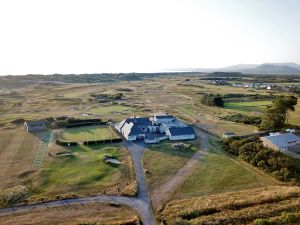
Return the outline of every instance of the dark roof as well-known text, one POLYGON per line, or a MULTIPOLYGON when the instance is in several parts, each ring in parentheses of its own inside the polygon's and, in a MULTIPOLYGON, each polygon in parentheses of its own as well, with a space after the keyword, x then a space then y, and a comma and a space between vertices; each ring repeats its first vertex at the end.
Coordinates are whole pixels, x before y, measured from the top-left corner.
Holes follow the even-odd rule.
POLYGON ((190 135, 195 134, 195 132, 193 128, 191 127, 173 127, 169 128, 170 133, 172 136, 181 135, 190 135))
POLYGON ((152 122, 148 119, 150 118, 144 117, 141 117, 137 118, 130 118, 126 119, 126 123, 130 123, 131 121, 134 125, 147 126, 151 126, 152 124, 152 122))
POLYGON ((155 118, 160 119, 166 119, 170 118, 170 119, 174 118, 174 116, 168 115, 157 115, 159 116, 155 116, 155 118))
POLYGON ((126 119, 125 123, 129 123, 128 124, 132 122, 133 124, 130 131, 130 135, 136 135, 146 133, 142 131, 143 126, 144 127, 151 126, 152 124, 148 117, 140 117, 136 118, 130 118, 126 119))
POLYGON ((45 121, 41 120, 37 121, 28 121, 24 122, 28 125, 27 126, 31 127, 38 126, 45 126, 45 124, 46 126, 45 121))

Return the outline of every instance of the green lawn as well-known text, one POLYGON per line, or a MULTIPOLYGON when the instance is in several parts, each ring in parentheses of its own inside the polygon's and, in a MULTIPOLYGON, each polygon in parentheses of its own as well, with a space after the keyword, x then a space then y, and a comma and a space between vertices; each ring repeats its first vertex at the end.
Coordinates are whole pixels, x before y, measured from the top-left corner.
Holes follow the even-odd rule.
POLYGON ((270 101, 250 101, 246 102, 227 102, 224 104, 224 108, 226 109, 230 109, 238 111, 249 112, 263 112, 266 108, 267 106, 272 104, 272 102, 270 101))
MULTIPOLYGON (((191 145, 189 148, 175 150, 172 145, 175 143, 165 142, 150 146, 149 150, 144 153, 143 162, 145 170, 146 168, 148 181, 150 188, 151 189, 160 184, 168 177, 174 174, 185 165, 185 164, 192 156, 197 150, 196 144, 191 145)), ((191 143, 196 143, 194 142, 184 142, 188 144, 191 143)))
POLYGON ((117 187, 121 188, 125 186, 128 182, 132 181, 131 173, 128 164, 128 157, 129 155, 127 151, 119 145, 99 145, 91 147, 79 145, 79 146, 66 148, 63 150, 73 153, 75 157, 57 156, 52 160, 48 161, 37 175, 31 178, 32 181, 40 196, 52 196, 58 194, 73 193, 81 195, 81 194, 94 193, 102 193, 104 190, 113 192, 117 192, 117 187), (102 154, 108 154, 112 155, 117 159, 123 162, 123 164, 116 166, 112 166, 107 164, 102 161, 102 154))
POLYGON ((69 128, 65 129, 61 137, 64 140, 69 141, 80 142, 85 141, 102 140, 106 140, 119 138, 119 136, 113 131, 111 127, 107 126, 84 126, 86 127, 69 128))
MULTIPOLYGON (((228 102, 224 104, 224 108, 227 109, 231 110, 237 113, 245 113, 245 114, 258 112, 262 113, 266 110, 267 106, 272 104, 272 102, 270 101, 251 101, 247 102, 228 102)), ((291 124, 300 126, 300 104, 297 104, 296 106, 296 110, 293 112, 289 112, 289 121, 287 121, 291 124)))
POLYGON ((125 106, 119 105, 114 105, 110 106, 106 106, 104 107, 93 108, 88 111, 89 113, 99 115, 103 115, 115 113, 119 113, 125 111, 125 110, 129 110, 130 108, 125 106))
POLYGON ((265 186, 273 184, 276 182, 274 179, 241 162, 232 159, 226 155, 224 155, 222 148, 218 142, 210 141, 210 151, 206 156, 204 161, 199 162, 198 168, 196 170, 185 182, 179 189, 174 196, 185 197, 207 195, 212 194, 240 190, 265 186))

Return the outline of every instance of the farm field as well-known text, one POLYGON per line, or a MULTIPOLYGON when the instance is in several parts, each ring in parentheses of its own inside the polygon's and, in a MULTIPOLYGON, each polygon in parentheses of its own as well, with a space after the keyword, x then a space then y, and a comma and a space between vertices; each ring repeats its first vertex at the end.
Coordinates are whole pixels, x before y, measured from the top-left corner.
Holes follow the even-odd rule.
POLYGON ((187 148, 181 149, 174 149, 173 144, 175 143, 168 142, 166 141, 161 143, 150 146, 148 150, 144 153, 143 162, 144 167, 147 171, 146 174, 151 191, 157 186, 158 186, 167 178, 175 174, 179 169, 183 167, 186 163, 198 149, 197 145, 199 145, 198 143, 189 141, 190 142, 183 142, 191 146, 187 148))
POLYGON ((31 212, 23 213, 19 213, 14 215, 8 216, 0 216, 0 224, 5 225, 17 224, 44 225, 51 225, 55 224, 62 225, 70 225, 87 223, 110 224, 116 224, 128 222, 133 222, 138 220, 138 216, 136 212, 128 207, 123 205, 117 206, 113 206, 107 203, 93 203, 89 204, 83 204, 79 206, 74 206, 60 207, 45 209, 39 209, 31 212))
POLYGON ((60 138, 63 140, 73 142, 93 141, 96 140, 109 140, 116 139, 120 137, 110 126, 83 126, 85 127, 68 128, 64 129, 62 134, 60 138))
POLYGON ((210 139, 209 144, 209 151, 203 161, 199 162, 197 169, 193 173, 183 184, 177 191, 173 197, 174 198, 183 198, 195 196, 201 196, 232 191, 236 191, 253 188, 277 184, 278 182, 273 178, 256 169, 241 162, 231 158, 224 153, 219 143, 210 139))

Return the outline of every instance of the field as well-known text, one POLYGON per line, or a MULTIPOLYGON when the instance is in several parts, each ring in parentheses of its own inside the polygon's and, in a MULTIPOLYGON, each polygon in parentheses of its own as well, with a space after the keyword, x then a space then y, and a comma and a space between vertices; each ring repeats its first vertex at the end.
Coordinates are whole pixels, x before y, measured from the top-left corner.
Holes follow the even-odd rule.
POLYGON ((186 162, 190 159, 197 149, 197 143, 193 142, 188 142, 194 144, 190 148, 182 149, 175 150, 172 145, 174 143, 166 142, 150 146, 148 150, 144 153, 143 162, 144 168, 146 169, 147 173, 146 173, 150 190, 153 190, 157 186, 161 184, 165 179, 175 174, 178 170, 184 166, 186 162))
POLYGON ((88 111, 89 113, 99 115, 103 115, 110 114, 121 113, 121 112, 130 110, 130 108, 125 106, 119 105, 111 105, 113 106, 108 106, 96 108, 93 108, 88 111))
POLYGON ((31 201, 35 201, 40 198, 51 199, 58 195, 70 195, 75 194, 81 196, 89 194, 103 194, 104 190, 107 193, 118 194, 126 185, 134 180, 132 168, 129 165, 129 155, 126 149, 117 144, 111 145, 99 145, 91 147, 82 145, 73 147, 61 148, 57 146, 51 152, 52 155, 41 169, 24 175, 18 180, 27 185, 33 190, 31 201), (103 162, 102 157, 103 154, 113 155, 117 159, 124 163, 116 167, 103 162))
POLYGON ((33 165, 38 146, 41 144, 40 137, 44 136, 43 132, 33 134, 25 132, 23 128, 10 130, 0 130, 0 160, 1 158, 0 171, 1 182, 0 185, 0 194, 5 190, 21 184, 27 186, 30 190, 31 196, 29 200, 34 202, 49 199, 54 199, 58 195, 65 196, 95 194, 101 194, 105 191, 108 193, 118 194, 126 185, 134 180, 129 154, 125 148, 118 144, 102 145, 96 145, 91 147, 79 145, 80 146, 64 148, 51 143, 43 158, 43 162, 36 166, 33 165), (119 160, 123 162, 120 166, 111 166, 104 163, 101 158, 103 154, 111 154, 119 160))
POLYGON ((290 112, 289 117, 288 123, 295 125, 296 125, 300 126, 300 101, 298 97, 298 104, 296 106, 296 110, 294 112, 290 112))
POLYGON ((165 224, 188 224, 190 225, 197 224, 209 225, 224 224, 299 224, 300 220, 299 211, 300 204, 299 201, 300 191, 299 187, 271 186, 266 187, 235 192, 231 192, 224 194, 212 195, 208 196, 174 200, 168 203, 158 217, 163 219, 165 224), (258 223, 259 219, 262 220, 263 217, 264 222, 258 223))
POLYGON ((25 171, 32 170, 33 166, 33 162, 35 155, 37 149, 40 143, 39 134, 33 135, 26 132, 22 127, 18 129, 10 130, 0 130, 0 164, 0 180, 1 178, 0 186, 0 190, 14 186, 18 181, 18 176, 25 171))
POLYGON ((96 203, 94 204, 83 204, 79 206, 70 206, 53 208, 45 209, 40 209, 30 212, 24 213, 20 213, 10 216, 0 216, 0 224, 5 225, 17 224, 44 225, 50 225, 54 224, 65 225, 71 225, 83 223, 87 223, 112 224, 116 224, 128 222, 132 222, 138 219, 138 217, 135 211, 125 206, 113 206, 109 204, 103 203, 96 203))
MULTIPOLYGON (((119 194, 126 185, 134 180, 130 155, 122 144, 113 144, 89 146, 63 147, 50 143, 41 163, 33 164, 38 149, 44 136, 40 133, 32 134, 25 132, 22 126, 24 120, 33 120, 62 116, 118 122, 130 116, 148 116, 153 113, 161 111, 166 112, 219 136, 226 131, 231 131, 237 134, 247 134, 255 131, 257 127, 221 120, 223 116, 237 113, 260 116, 271 101, 255 101, 251 96, 260 96, 264 99, 271 94, 276 95, 283 94, 273 91, 259 90, 212 85, 210 81, 201 80, 201 75, 196 74, 189 76, 153 76, 141 79, 135 74, 129 80, 117 80, 118 75, 106 78, 116 82, 94 83, 79 76, 73 77, 77 83, 49 82, 35 82, 34 78, 27 82, 15 81, 9 85, 0 85, 0 186, 1 194, 6 189, 21 184, 29 187, 30 193, 29 203, 73 197, 103 194, 119 194), (225 108, 204 106, 199 102, 204 93, 233 94, 244 94, 243 98, 226 98, 225 108), (91 93, 102 94, 123 94, 122 99, 100 103, 93 98, 91 93), (118 166, 111 166, 104 163, 101 158, 103 154, 111 154, 124 163, 118 166), (192 85, 182 85, 188 78, 192 85)), ((298 206, 299 199, 289 194, 295 191, 284 186, 282 191, 278 186, 278 182, 266 174, 226 154, 219 142, 213 140, 209 141, 209 151, 204 154, 192 173, 174 192, 170 192, 170 200, 161 213, 167 220, 166 224, 180 216, 178 224, 193 224, 211 221, 222 221, 225 217, 242 224, 240 218, 254 215, 246 222, 253 223, 256 218, 264 217, 274 220, 282 217, 280 209, 288 211, 298 206), (258 198, 264 199, 259 192, 272 196, 280 193, 291 197, 278 202, 279 211, 275 211, 273 202, 261 202, 258 198), (236 199, 243 205, 249 201, 248 197, 254 201, 249 207, 238 206, 235 211, 230 208, 236 199), (209 201, 215 206, 214 199, 221 205, 212 209, 205 204, 209 201), (276 193, 271 192, 272 187, 276 193)), ((173 178, 175 173, 185 166, 187 162, 198 148, 199 142, 186 142, 194 145, 191 149, 174 150, 171 143, 166 141, 156 145, 151 145, 144 155, 143 163, 151 194, 173 178)), ((135 214, 120 206, 120 210, 100 203, 98 208, 95 204, 90 208, 86 205, 72 208, 66 215, 59 214, 60 210, 56 209, 41 212, 44 217, 37 217, 35 213, 0 218, 1 223, 6 220, 8 224, 26 224, 30 217, 34 218, 33 224, 49 223, 55 219, 70 224, 73 216, 78 223, 88 217, 100 223, 108 223, 119 218, 127 219, 126 212, 130 216, 135 214), (74 216, 78 213, 79 217, 74 216)), ((117 138, 118 134, 103 125, 58 130, 54 131, 61 139, 78 142, 117 138)), ((300 126, 300 104, 298 104, 295 112, 290 112, 289 123, 300 126)), ((101 75, 95 75, 94 79, 102 79, 101 75)))
POLYGON ((109 126, 84 126, 86 127, 69 128, 65 129, 61 135, 61 139, 66 140, 64 141, 77 142, 89 141, 100 140, 110 140, 119 138, 119 135, 109 126))
POLYGON ((231 109, 236 111, 247 112, 263 112, 266 110, 267 106, 271 105, 273 103, 270 101, 249 101, 245 102, 227 102, 224 104, 224 108, 227 109, 231 109))
MULTIPOLYGON (((240 113, 248 115, 262 115, 262 113, 268 108, 266 107, 272 104, 272 102, 270 101, 248 101, 244 102, 226 102, 223 107, 233 113, 240 113)), ((295 111, 290 111, 289 114, 288 123, 295 125, 300 126, 300 104, 298 99, 298 103, 295 108, 295 111)))
POLYGON ((221 148, 220 143, 211 140, 209 144, 209 151, 204 160, 199 162, 198 166, 194 172, 177 191, 174 197, 184 198, 194 196, 201 196, 232 191, 236 191, 240 190, 273 185, 277 183, 273 178, 241 162, 231 158, 225 154, 221 148))

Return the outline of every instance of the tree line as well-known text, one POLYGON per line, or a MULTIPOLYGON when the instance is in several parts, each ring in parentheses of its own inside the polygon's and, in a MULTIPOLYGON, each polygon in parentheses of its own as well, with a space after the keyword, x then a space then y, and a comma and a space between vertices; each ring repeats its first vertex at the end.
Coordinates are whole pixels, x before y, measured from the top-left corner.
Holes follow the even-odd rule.
POLYGON ((299 176, 296 174, 300 174, 300 172, 295 163, 299 163, 299 160, 294 159, 289 156, 282 153, 282 152, 271 149, 263 146, 258 136, 246 139, 242 139, 235 137, 231 137, 233 138, 225 139, 223 142, 225 146, 225 150, 230 153, 258 168, 272 175, 279 180, 287 182, 288 181, 299 182, 299 176))

